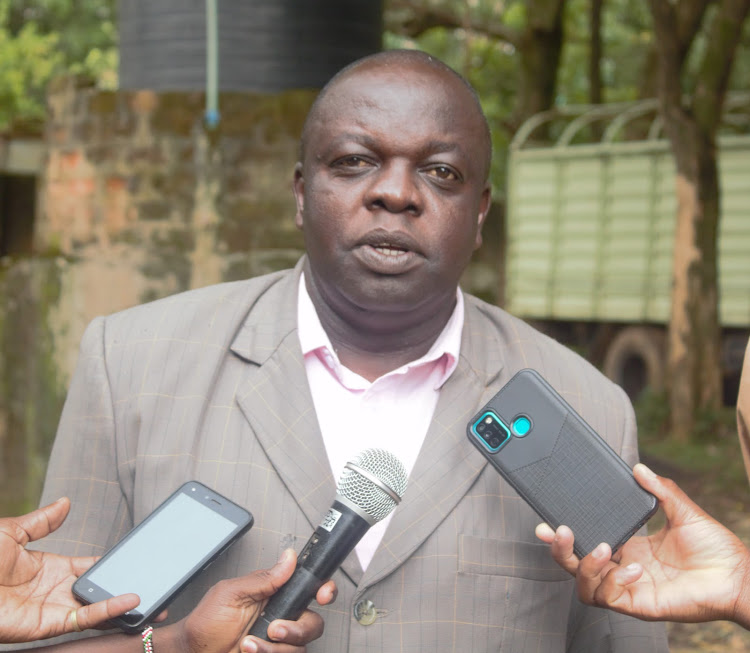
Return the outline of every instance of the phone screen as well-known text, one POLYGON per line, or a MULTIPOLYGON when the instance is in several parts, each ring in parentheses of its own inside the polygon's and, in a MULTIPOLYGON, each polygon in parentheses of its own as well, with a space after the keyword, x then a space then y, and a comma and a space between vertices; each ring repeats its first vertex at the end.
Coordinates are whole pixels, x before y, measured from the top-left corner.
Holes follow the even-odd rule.
POLYGON ((233 522, 185 494, 179 494, 160 511, 158 518, 145 523, 136 536, 128 539, 105 562, 89 574, 89 579, 111 594, 116 595, 133 592, 140 596, 141 602, 138 607, 138 612, 145 613, 159 603, 165 593, 182 579, 188 570, 190 570, 227 537, 237 527, 233 522))

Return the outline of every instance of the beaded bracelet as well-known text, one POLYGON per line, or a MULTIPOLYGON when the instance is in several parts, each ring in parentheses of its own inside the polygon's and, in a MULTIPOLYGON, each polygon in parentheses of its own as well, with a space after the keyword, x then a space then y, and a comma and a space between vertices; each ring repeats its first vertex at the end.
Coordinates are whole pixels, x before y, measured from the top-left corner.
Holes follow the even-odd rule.
POLYGON ((144 629, 141 635, 143 644, 144 653, 154 653, 153 645, 152 641, 153 633, 153 626, 149 626, 144 629))

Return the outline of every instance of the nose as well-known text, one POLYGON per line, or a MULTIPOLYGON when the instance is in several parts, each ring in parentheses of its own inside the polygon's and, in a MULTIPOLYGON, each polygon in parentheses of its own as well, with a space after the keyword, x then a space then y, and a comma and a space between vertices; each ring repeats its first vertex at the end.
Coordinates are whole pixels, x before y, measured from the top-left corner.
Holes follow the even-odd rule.
POLYGON ((372 182, 366 193, 366 204, 370 210, 382 209, 392 213, 407 213, 416 217, 421 214, 423 205, 416 172, 411 170, 405 162, 392 162, 387 164, 383 164, 372 177, 372 182))

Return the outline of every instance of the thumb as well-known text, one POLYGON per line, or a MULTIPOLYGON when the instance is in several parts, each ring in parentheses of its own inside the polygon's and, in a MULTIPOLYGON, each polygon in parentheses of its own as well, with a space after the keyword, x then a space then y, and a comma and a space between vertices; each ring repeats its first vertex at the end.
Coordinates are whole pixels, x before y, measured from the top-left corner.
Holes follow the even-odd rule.
POLYGON ((642 463, 637 463, 632 471, 637 481, 643 488, 656 496, 669 523, 673 525, 684 523, 696 518, 706 516, 705 512, 687 496, 673 480, 659 476, 642 463))
POLYGON ((243 589, 246 595, 256 601, 265 599, 277 592, 289 579, 292 575, 296 566, 296 552, 290 548, 284 551, 275 565, 269 569, 256 571, 242 578, 235 579, 236 583, 243 589))
POLYGON ((14 519, 17 525, 23 529, 26 533, 29 541, 36 541, 48 535, 58 529, 67 516, 70 509, 70 500, 64 497, 50 504, 14 519))

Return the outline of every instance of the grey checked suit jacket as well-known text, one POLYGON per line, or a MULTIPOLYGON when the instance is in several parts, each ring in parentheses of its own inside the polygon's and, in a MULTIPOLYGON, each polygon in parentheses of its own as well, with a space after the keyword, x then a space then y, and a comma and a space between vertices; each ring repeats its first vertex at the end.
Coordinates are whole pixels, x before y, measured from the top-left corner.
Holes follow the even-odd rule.
MULTIPOLYGON (((185 480, 198 479, 248 508, 256 516, 253 529, 183 593, 169 611, 173 620, 188 612, 215 581, 272 565, 286 546, 300 550, 333 501, 336 485, 326 456, 307 381, 296 328, 298 265, 295 270, 188 292, 93 321, 86 332, 49 465, 43 502, 67 494, 74 506, 65 525, 41 546, 68 554, 101 554, 185 480)), ((334 605, 317 609, 325 619, 325 634, 307 649, 312 652, 448 652, 667 651, 665 628, 578 604, 572 580, 554 564, 533 533, 538 518, 466 440, 466 422, 519 368, 535 367, 631 465, 637 457, 633 411, 624 393, 580 357, 499 309, 467 296, 461 354, 457 369, 444 386, 407 491, 366 573, 352 553, 335 577, 340 592, 334 605), (375 623, 363 627, 352 616, 353 605, 361 599, 371 599, 379 613, 375 623)))

